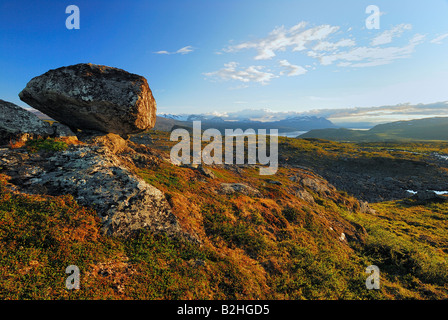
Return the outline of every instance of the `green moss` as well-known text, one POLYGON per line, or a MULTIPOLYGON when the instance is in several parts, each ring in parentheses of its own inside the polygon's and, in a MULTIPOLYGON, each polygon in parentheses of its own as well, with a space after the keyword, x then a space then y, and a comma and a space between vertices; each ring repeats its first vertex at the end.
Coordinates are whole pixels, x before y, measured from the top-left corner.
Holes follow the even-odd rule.
POLYGON ((232 245, 245 249, 250 255, 257 256, 261 255, 267 248, 267 243, 263 236, 259 233, 253 225, 240 220, 233 221, 228 217, 221 213, 213 211, 204 212, 204 226, 207 234, 213 238, 220 238, 232 245))
POLYGON ((68 144, 62 141, 59 141, 55 139, 51 138, 47 138, 45 139, 41 138, 39 139, 31 140, 27 141, 26 145, 27 149, 31 152, 46 151, 54 152, 67 150, 66 149, 68 148, 68 144))
POLYGON ((410 205, 396 201, 371 205, 377 211, 377 215, 361 214, 347 217, 365 227, 369 235, 365 244, 361 249, 362 255, 378 266, 387 280, 395 285, 410 291, 404 295, 412 298, 416 295, 421 298, 439 298, 448 293, 448 245, 448 222, 446 218, 446 213, 448 209, 448 203, 436 203, 424 205, 410 205))

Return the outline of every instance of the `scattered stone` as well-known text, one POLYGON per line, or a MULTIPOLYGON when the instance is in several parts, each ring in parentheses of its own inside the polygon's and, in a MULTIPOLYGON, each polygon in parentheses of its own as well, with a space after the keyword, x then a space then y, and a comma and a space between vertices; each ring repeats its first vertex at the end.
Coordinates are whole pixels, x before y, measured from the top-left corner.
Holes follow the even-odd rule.
POLYGON ((197 260, 192 259, 187 262, 191 265, 190 266, 198 268, 196 267, 202 267, 206 266, 206 262, 200 259, 195 259, 197 260))
POLYGON ((141 132, 154 127, 156 119, 156 102, 145 78, 116 68, 91 64, 77 64, 52 70, 31 80, 19 95, 20 99, 59 122, 73 129, 92 130, 123 135, 141 132))
POLYGON ((240 183, 222 183, 221 186, 220 193, 230 195, 228 194, 239 193, 246 195, 251 196, 261 197, 261 193, 256 189, 247 185, 240 183))
POLYGON ((307 177, 300 180, 301 184, 306 187, 319 194, 323 196, 327 196, 332 194, 336 190, 333 186, 329 185, 327 181, 314 178, 309 178, 307 177))
POLYGON ((371 214, 376 214, 376 211, 369 206, 368 202, 360 200, 359 201, 360 209, 358 210, 362 213, 371 214))
POLYGON ((283 186, 283 183, 279 181, 271 180, 266 180, 267 183, 281 186, 282 184, 283 186))
POLYGON ((201 166, 198 167, 199 172, 205 176, 209 178, 214 179, 216 178, 216 176, 212 170, 208 168, 201 165, 201 166))
POLYGON ((53 130, 49 123, 41 120, 34 114, 12 103, 0 99, 0 145, 4 145, 16 142, 25 142, 30 139, 40 136, 43 137, 47 137, 53 134, 53 130))
POLYGON ((298 189, 296 193, 296 197, 297 197, 309 203, 315 203, 314 198, 309 192, 304 189, 298 189))

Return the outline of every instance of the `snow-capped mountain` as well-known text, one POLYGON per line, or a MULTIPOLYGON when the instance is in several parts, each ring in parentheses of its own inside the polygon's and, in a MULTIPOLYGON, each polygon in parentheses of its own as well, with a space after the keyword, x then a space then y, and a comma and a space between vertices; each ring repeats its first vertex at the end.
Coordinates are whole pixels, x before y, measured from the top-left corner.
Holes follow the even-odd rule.
POLYGON ((216 113, 194 114, 158 114, 162 117, 180 121, 242 121, 246 122, 255 121, 265 122, 285 120, 291 118, 304 118, 301 120, 306 120, 306 118, 313 118, 306 115, 300 113, 294 112, 274 112, 268 109, 246 109, 241 111, 231 112, 216 113))
POLYGON ((274 112, 266 109, 256 110, 249 109, 236 112, 231 112, 219 114, 215 113, 209 114, 182 114, 178 115, 166 114, 160 114, 159 117, 180 121, 184 121, 190 126, 192 121, 202 121, 202 129, 213 128, 220 130, 240 128, 244 130, 249 128, 254 129, 277 129, 281 132, 298 131, 306 131, 315 129, 332 128, 336 127, 333 123, 325 118, 321 117, 306 115, 295 112, 274 112))

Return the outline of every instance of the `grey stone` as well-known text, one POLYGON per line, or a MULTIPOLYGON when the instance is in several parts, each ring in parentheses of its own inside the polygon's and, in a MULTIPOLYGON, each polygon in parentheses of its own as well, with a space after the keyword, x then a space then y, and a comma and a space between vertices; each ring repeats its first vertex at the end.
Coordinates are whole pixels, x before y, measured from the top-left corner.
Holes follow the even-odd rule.
POLYGON ((436 192, 428 190, 423 191, 423 190, 419 191, 412 197, 412 198, 418 201, 424 202, 428 201, 439 200, 445 200, 448 199, 443 196, 436 194, 436 192))
POLYGON ((56 123, 53 123, 52 127, 54 131, 53 137, 65 137, 76 136, 76 134, 68 127, 67 126, 60 123, 54 122, 56 123))
POLYGON ((372 214, 376 214, 376 211, 370 207, 368 202, 361 200, 359 200, 359 210, 361 213, 372 214))
POLYGON ((280 186, 284 184, 283 183, 279 181, 273 180, 266 180, 267 183, 276 185, 280 186))
POLYGON ((37 194, 61 195, 68 194, 72 195, 79 204, 94 208, 102 221, 102 233, 117 236, 127 236, 140 229, 148 229, 155 233, 163 233, 173 237, 177 237, 197 242, 197 237, 182 230, 177 218, 172 212, 169 204, 163 192, 132 173, 122 162, 122 160, 104 147, 84 145, 73 146, 62 152, 56 152, 44 159, 38 154, 29 154, 21 150, 0 152, 0 165, 4 167, 4 173, 12 177, 12 182, 20 187, 22 192, 37 194))
POLYGON ((297 197, 309 203, 315 203, 314 198, 309 192, 304 189, 298 189, 296 193, 296 197, 297 197))
POLYGON ((212 170, 208 168, 201 165, 198 168, 199 172, 205 176, 212 179, 215 179, 216 177, 212 170))
POLYGON ((228 194, 239 193, 244 194, 250 196, 255 196, 260 197, 261 193, 256 189, 245 184, 239 183, 222 183, 221 186, 220 192, 224 194, 228 194))
POLYGON ((307 187, 311 190, 321 195, 329 195, 336 190, 336 189, 325 180, 318 179, 314 178, 308 178, 308 177, 300 180, 303 186, 307 187))
POLYGON ((116 68, 91 64, 79 64, 51 70, 40 76, 33 78, 19 95, 20 99, 59 122, 64 124, 71 128, 92 130, 123 135, 141 132, 154 127, 156 119, 156 102, 145 78, 116 68))
POLYGON ((0 99, 0 144, 4 145, 9 143, 10 141, 14 142, 21 141, 25 142, 28 139, 40 136, 44 138, 53 134, 53 130, 47 122, 41 120, 34 114, 12 103, 0 99))

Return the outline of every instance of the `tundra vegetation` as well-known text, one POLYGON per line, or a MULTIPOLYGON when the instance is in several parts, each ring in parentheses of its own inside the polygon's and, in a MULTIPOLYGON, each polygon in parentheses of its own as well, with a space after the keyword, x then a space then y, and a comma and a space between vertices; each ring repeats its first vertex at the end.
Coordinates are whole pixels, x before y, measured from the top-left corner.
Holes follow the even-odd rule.
MULTIPOLYGON (((134 161, 133 170, 143 179, 163 192, 184 230, 197 235, 199 242, 187 241, 141 230, 127 237, 107 236, 100 232, 100 222, 95 210, 79 205, 72 196, 27 195, 17 191, 5 174, 0 175, 0 299, 445 299, 448 295, 448 204, 442 200, 423 203, 408 199, 370 203, 367 211, 350 192, 331 187, 326 181, 308 169, 298 167, 297 163, 317 166, 343 158, 375 159, 379 157, 393 160, 428 161, 433 153, 447 154, 448 144, 443 142, 411 143, 340 143, 314 139, 279 139, 280 166, 275 176, 260 176, 256 166, 211 166, 206 176, 199 168, 172 165, 168 160, 172 143, 167 132, 152 131, 130 137, 150 135, 152 143, 148 145, 161 160, 157 164, 134 161), (65 286, 65 268, 70 265, 77 265, 81 272, 81 290, 67 290, 65 286), (369 265, 377 265, 382 273, 380 290, 366 290, 366 270, 369 265), (258 191, 256 195, 242 192, 221 193, 221 184, 244 184, 258 191)), ((71 147, 70 141, 37 140, 18 147, 45 157, 71 147)), ((120 156, 127 157, 125 149, 120 156)))

